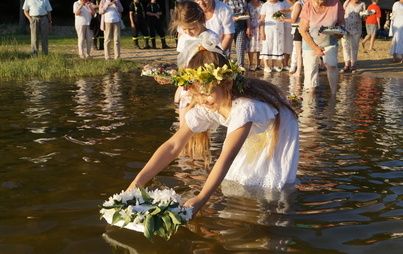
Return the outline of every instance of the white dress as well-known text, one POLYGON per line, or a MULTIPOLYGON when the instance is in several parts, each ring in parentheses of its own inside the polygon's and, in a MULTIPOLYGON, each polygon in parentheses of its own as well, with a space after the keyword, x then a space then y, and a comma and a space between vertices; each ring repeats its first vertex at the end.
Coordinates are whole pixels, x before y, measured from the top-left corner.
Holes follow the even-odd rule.
POLYGON ((278 133, 278 141, 272 158, 268 157, 272 131, 275 115, 279 114, 275 108, 266 103, 246 98, 238 98, 233 100, 230 114, 227 120, 217 112, 210 111, 203 106, 197 105, 186 113, 185 119, 187 124, 194 133, 204 132, 209 129, 214 131, 220 125, 227 126, 227 135, 233 131, 243 126, 248 122, 254 122, 246 140, 238 154, 234 160, 224 180, 234 181, 240 183, 241 185, 258 186, 267 188, 280 189, 286 185, 295 183, 299 157, 299 136, 298 121, 292 112, 286 109, 281 110, 280 114, 281 120, 280 127, 278 133))
POLYGON ((285 8, 284 3, 279 1, 277 3, 273 4, 268 1, 262 6, 261 15, 265 15, 265 19, 264 26, 266 38, 262 43, 262 50, 260 54, 260 59, 269 59, 282 60, 284 55, 284 22, 279 21, 272 18, 272 15, 276 12, 285 8))
POLYGON ((246 41, 246 48, 247 52, 261 52, 262 42, 260 39, 260 29, 259 27, 260 13, 263 2, 259 2, 259 5, 255 6, 253 5, 249 2, 247 5, 251 18, 250 19, 250 26, 251 38, 246 41))
POLYGON ((393 35, 392 46, 390 53, 390 56, 393 56, 393 54, 403 54, 403 5, 399 2, 395 2, 392 8, 393 17, 392 26, 393 35))

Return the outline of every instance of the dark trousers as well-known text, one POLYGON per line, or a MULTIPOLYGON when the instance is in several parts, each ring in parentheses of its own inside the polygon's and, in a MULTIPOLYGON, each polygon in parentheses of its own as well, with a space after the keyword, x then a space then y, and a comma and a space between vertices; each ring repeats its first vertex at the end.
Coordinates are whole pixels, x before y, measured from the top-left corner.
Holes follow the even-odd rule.
POLYGON ((135 21, 135 27, 133 28, 131 28, 132 32, 133 41, 134 40, 138 39, 139 33, 140 32, 143 36, 145 39, 149 38, 149 33, 148 28, 146 23, 144 22, 135 21))
POLYGON ((103 38, 104 36, 104 32, 100 29, 101 19, 101 15, 97 14, 96 16, 92 18, 90 25, 90 29, 93 30, 93 38, 103 38))
POLYGON ((163 39, 165 38, 165 34, 161 21, 155 18, 150 18, 149 21, 150 39, 155 39, 156 33, 163 39))

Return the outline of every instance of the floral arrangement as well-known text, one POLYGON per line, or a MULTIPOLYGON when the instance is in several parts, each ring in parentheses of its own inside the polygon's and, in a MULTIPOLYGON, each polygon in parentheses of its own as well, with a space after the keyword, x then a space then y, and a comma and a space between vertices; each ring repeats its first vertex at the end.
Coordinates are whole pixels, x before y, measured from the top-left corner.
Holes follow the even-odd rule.
POLYGON ((365 11, 360 11, 359 14, 361 16, 369 16, 377 13, 373 10, 363 10, 365 11))
POLYGON ((300 104, 303 100, 303 98, 294 94, 290 95, 287 97, 290 104, 294 106, 299 106, 300 104))
POLYGON ((285 18, 285 14, 282 12, 278 11, 276 12, 272 15, 273 20, 274 19, 277 20, 281 18, 285 18))
POLYGON ((319 33, 335 32, 339 34, 350 34, 344 26, 321 26, 318 32, 319 33))
POLYGON ((126 192, 122 191, 120 194, 116 194, 112 196, 100 206, 101 219, 103 218, 110 224, 145 233, 144 234, 151 242, 154 234, 168 240, 172 234, 178 230, 179 226, 187 223, 192 217, 192 207, 182 207, 183 203, 180 196, 173 189, 168 189, 149 191, 143 188, 133 189, 126 192))
POLYGON ((163 68, 156 68, 149 65, 144 65, 146 66, 143 66, 141 73, 142 76, 150 76, 158 78, 167 79, 171 79, 171 76, 177 71, 175 70, 167 70, 163 68))

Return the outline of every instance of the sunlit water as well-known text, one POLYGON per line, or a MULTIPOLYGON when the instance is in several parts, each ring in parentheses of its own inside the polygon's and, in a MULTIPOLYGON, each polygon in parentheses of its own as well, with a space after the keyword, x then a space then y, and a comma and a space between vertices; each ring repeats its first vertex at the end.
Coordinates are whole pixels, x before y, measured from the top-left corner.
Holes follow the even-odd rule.
MULTIPOLYGON (((382 79, 351 75, 341 76, 338 95, 334 98, 329 95, 329 87, 323 86, 316 95, 302 94, 304 101, 296 108, 299 112, 301 155, 296 189, 275 193, 265 190, 252 190, 224 183, 202 210, 199 217, 181 229, 168 241, 156 238, 154 245, 140 233, 109 226, 99 218, 99 205, 111 195, 125 189, 156 148, 173 133, 176 125, 176 115, 172 101, 175 87, 158 85, 153 80, 134 73, 109 75, 101 78, 48 82, 31 81, 25 82, 2 82, 0 93, 1 106, 0 137, 0 253, 273 253, 288 252, 311 253, 401 253, 403 246, 403 158, 403 81, 395 79, 382 79)), ((149 183, 151 187, 170 186, 186 198, 197 194, 208 172, 198 164, 181 157, 149 183)), ((285 73, 273 73, 257 77, 276 83, 287 94, 300 92, 300 81, 290 77, 285 73)), ((213 151, 215 158, 219 153, 223 131, 214 134, 213 151)))

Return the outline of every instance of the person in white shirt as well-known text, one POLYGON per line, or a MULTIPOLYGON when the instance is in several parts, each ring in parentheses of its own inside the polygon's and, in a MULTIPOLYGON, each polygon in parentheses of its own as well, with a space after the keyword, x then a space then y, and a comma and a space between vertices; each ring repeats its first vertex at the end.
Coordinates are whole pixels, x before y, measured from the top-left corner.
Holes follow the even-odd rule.
POLYGON ((222 47, 225 52, 228 53, 231 47, 231 43, 235 32, 233 19, 232 16, 232 9, 226 4, 220 1, 216 0, 195 0, 199 5, 204 12, 206 16, 206 27, 214 32, 220 36, 221 42, 222 47))
POLYGON ((93 15, 95 15, 95 11, 92 4, 89 0, 77 0, 73 5, 73 12, 75 15, 75 28, 77 33, 78 39, 78 51, 80 58, 86 58, 91 56, 91 49, 93 32, 90 28, 90 23, 93 15))
POLYGON ((104 49, 105 59, 108 60, 110 59, 110 46, 113 36, 114 52, 114 59, 120 58, 120 42, 121 20, 121 13, 123 12, 123 8, 120 0, 102 0, 100 4, 99 12, 102 14, 101 29, 104 24, 104 35, 105 33, 104 49))

